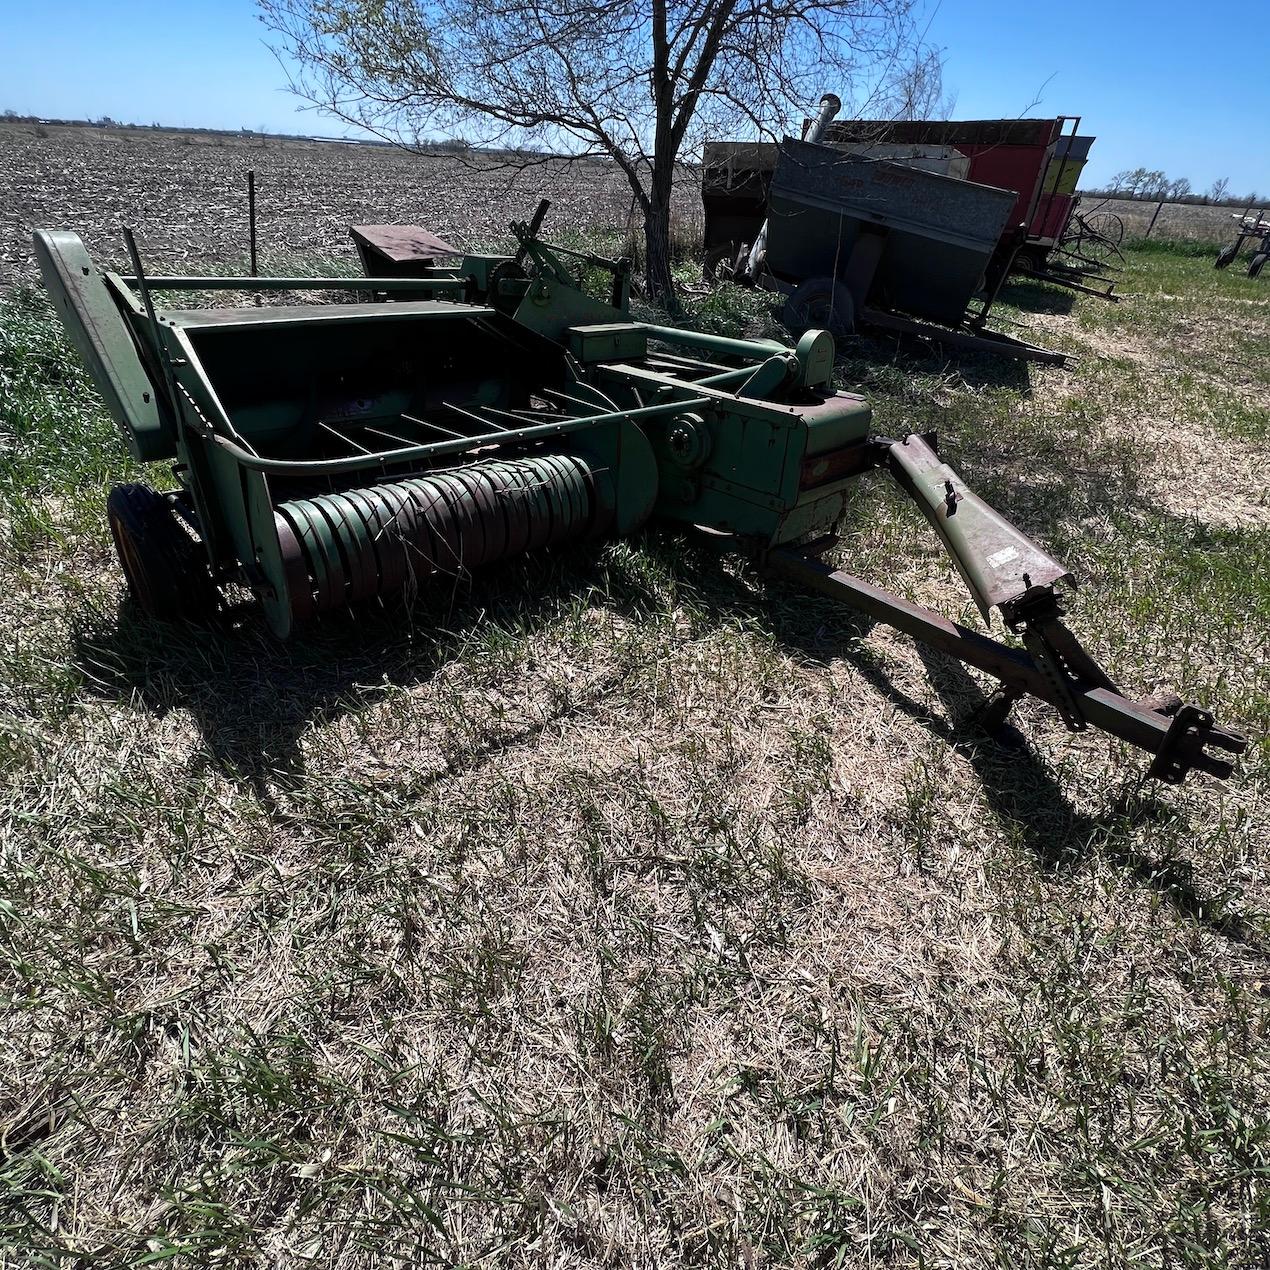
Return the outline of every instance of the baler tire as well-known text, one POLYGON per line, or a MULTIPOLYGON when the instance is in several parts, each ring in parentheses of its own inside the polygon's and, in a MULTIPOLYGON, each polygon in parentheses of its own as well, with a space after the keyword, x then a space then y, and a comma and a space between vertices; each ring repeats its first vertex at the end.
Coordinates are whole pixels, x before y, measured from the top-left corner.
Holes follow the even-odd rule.
POLYGON ((107 501, 107 518, 120 562, 132 598, 149 617, 168 620, 183 618, 196 621, 209 619, 219 606, 219 595, 202 549, 182 527, 168 499, 146 484, 114 485, 107 501))
POLYGON ((1231 246, 1219 253, 1214 263, 1214 267, 1219 270, 1227 268, 1234 260, 1238 252, 1237 246, 1231 246))
POLYGON ((1256 278, 1261 272, 1268 258, 1270 258, 1270 253, 1262 252, 1254 256, 1249 266, 1247 276, 1250 278, 1256 278))
POLYGON ((855 328, 854 302, 851 293, 843 283, 826 276, 805 279, 787 298, 783 309, 782 320, 792 334, 800 335, 806 330, 816 328, 825 329, 836 338, 851 335, 855 328))

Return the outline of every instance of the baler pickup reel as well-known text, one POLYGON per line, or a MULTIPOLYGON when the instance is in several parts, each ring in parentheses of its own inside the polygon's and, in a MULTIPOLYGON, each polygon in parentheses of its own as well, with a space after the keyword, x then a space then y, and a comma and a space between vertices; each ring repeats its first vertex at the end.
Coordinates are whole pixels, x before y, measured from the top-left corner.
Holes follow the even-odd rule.
POLYGON ((53 301, 137 459, 171 463, 178 487, 166 494, 141 484, 115 487, 107 512, 131 594, 153 616, 198 617, 218 607, 223 582, 250 587, 279 638, 317 616, 412 592, 435 577, 467 578, 481 566, 531 550, 585 538, 633 533, 650 520, 707 528, 730 539, 760 567, 835 597, 988 673, 1003 685, 989 712, 998 721, 1024 692, 1053 704, 1069 727, 1106 730, 1152 753, 1151 775, 1179 782, 1192 767, 1225 778, 1247 742, 1193 706, 1165 709, 1125 699, 1064 626, 1054 588, 1069 572, 974 495, 920 435, 895 442, 872 435, 869 403, 831 386, 835 345, 825 331, 808 331, 793 350, 776 342, 733 339, 636 321, 629 312, 629 263, 553 246, 539 238, 545 202, 531 221, 511 226, 519 247, 511 256, 476 255, 379 278, 146 277, 130 233, 131 275, 101 272, 72 232, 37 231, 35 249, 53 301), (996 607, 1024 647, 998 643, 821 562, 858 477, 887 466, 940 533, 984 615, 996 607), (160 307, 169 292, 347 292, 355 302, 232 308, 160 307))

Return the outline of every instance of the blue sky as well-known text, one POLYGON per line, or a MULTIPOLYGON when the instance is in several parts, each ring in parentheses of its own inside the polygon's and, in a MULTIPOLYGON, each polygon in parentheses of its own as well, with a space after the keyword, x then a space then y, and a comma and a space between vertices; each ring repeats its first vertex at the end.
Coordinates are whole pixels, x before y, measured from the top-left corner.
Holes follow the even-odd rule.
MULTIPOLYGON (((1223 0, 1201 7, 1188 0, 1065 0, 1064 4, 997 0, 930 0, 928 39, 945 51, 945 85, 956 93, 956 117, 1082 114, 1084 131, 1098 136, 1086 174, 1094 184, 1123 168, 1141 165, 1188 177, 1198 190, 1225 175, 1235 193, 1270 190, 1270 149, 1250 114, 1264 105, 1266 44, 1246 22, 1247 10, 1223 0)), ((55 6, 0 0, 0 108, 53 117, 112 117, 128 121, 336 133, 343 129, 303 112, 283 89, 284 75, 267 47, 252 0, 119 0, 115 3, 58 0, 55 6)))

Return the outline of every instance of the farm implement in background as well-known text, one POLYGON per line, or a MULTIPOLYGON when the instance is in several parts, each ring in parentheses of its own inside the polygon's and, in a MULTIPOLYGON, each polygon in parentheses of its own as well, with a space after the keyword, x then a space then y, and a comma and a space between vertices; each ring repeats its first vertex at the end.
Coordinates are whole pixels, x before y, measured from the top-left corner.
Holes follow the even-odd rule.
POLYGON ((1096 137, 1080 134, 1080 116, 1060 116, 1050 119, 1016 119, 944 121, 844 121, 833 125, 825 135, 830 145, 893 143, 946 146, 967 159, 962 179, 1012 191, 1016 198, 998 249, 1009 254, 1008 268, 1079 292, 1114 301, 1115 267, 1110 261, 1121 240, 1115 236, 1117 227, 1108 217, 1082 216, 1077 186, 1096 137))
MULTIPOLYGON (((804 190, 832 202, 844 223, 834 260, 840 265, 858 230, 904 236, 885 251, 873 292, 873 309, 903 310, 909 316, 979 334, 999 288, 1011 270, 1114 302, 1115 264, 1123 228, 1114 217, 1081 214, 1076 186, 1095 138, 1078 135, 1079 117, 953 121, 839 120, 824 105, 838 100, 827 93, 818 116, 805 122, 802 140, 841 155, 839 192, 804 190), (910 281, 892 287, 892 270, 918 275, 940 270, 949 244, 985 255, 958 312, 932 317, 930 300, 910 281), (867 183, 860 174, 866 163, 879 169, 867 183), (892 167, 909 168, 915 175, 905 178, 892 167)), ((706 144, 702 186, 708 279, 721 268, 744 281, 757 281, 761 258, 749 244, 765 244, 764 224, 797 179, 789 162, 789 144, 715 141, 706 144)), ((857 315, 861 309, 857 265, 855 295, 857 315)), ((847 285, 846 269, 832 275, 847 285)), ((920 333, 940 340, 938 329, 920 333)), ((1034 356, 1016 348, 1016 356, 1034 356)))
POLYGON ((541 547, 636 531, 650 520, 713 531, 764 572, 838 600, 986 672, 1001 684, 985 721, 997 725, 1023 693, 1051 703, 1070 729, 1100 728, 1152 754, 1150 775, 1176 783, 1193 769, 1226 778, 1247 741, 1195 706, 1131 700, 1099 669, 1063 622, 1058 585, 1072 579, 1067 569, 974 494, 937 453, 933 436, 876 436, 865 399, 833 388, 834 341, 826 331, 809 330, 793 349, 774 342, 733 339, 633 320, 629 310, 630 264, 553 246, 539 238, 546 202, 530 222, 511 226, 519 247, 512 256, 469 255, 421 265, 410 278, 146 277, 130 233, 131 276, 100 271, 72 232, 37 231, 35 249, 55 305, 137 459, 172 463, 178 488, 164 494, 142 484, 115 487, 107 511, 124 572, 137 603, 154 616, 199 618, 214 610, 222 582, 250 587, 279 638, 322 614, 341 613, 541 547), (999 642, 835 568, 823 559, 858 477, 874 469, 889 471, 937 531, 983 615, 996 608, 1018 643, 999 642), (240 308, 159 307, 156 292, 373 292, 380 300, 240 308))
POLYGON ((868 327, 922 337, 947 346, 1063 365, 1065 355, 991 329, 987 322, 1021 236, 1006 227, 1017 198, 1014 192, 962 179, 965 158, 940 147, 869 147, 863 152, 821 143, 840 104, 835 96, 826 93, 817 119, 808 122, 801 141, 787 138, 775 146, 745 143, 711 143, 706 146, 702 196, 706 214, 707 280, 722 278, 784 295, 783 320, 792 333, 821 326, 840 336, 868 327))
POLYGON ((1270 220, 1265 219, 1265 208, 1254 211, 1248 209, 1245 213, 1232 217, 1238 222, 1235 242, 1222 250, 1214 262, 1217 269, 1225 269, 1237 258, 1247 242, 1255 243, 1247 273, 1250 278, 1258 277, 1270 255, 1270 220))

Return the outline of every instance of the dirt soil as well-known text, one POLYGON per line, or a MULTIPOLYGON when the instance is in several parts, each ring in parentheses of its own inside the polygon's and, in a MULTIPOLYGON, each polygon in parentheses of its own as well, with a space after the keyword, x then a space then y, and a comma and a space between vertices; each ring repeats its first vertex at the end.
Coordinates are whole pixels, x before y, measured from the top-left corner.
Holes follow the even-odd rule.
POLYGON ((118 268, 126 265, 121 227, 133 226, 148 270, 173 272, 243 266, 248 258, 247 171, 256 171, 260 257, 263 262, 355 258, 347 237, 350 223, 420 223, 463 249, 505 242, 508 222, 530 217, 540 197, 553 199, 553 224, 626 228, 631 208, 630 187, 612 165, 547 163, 521 169, 491 160, 431 154, 423 157, 384 147, 129 129, 0 124, 0 160, 8 193, 0 202, 0 287, 35 278, 29 238, 34 228, 75 229, 101 264, 118 268))

